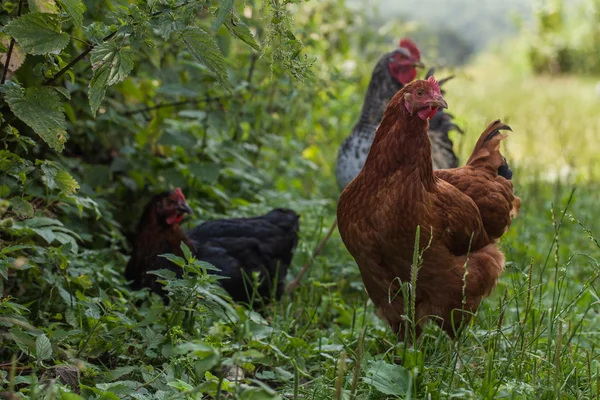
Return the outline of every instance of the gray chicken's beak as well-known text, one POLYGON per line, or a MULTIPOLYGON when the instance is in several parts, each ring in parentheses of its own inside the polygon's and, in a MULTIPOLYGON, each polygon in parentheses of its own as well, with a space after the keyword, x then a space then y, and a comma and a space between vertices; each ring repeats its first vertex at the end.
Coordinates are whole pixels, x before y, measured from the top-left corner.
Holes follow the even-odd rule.
POLYGON ((413 67, 418 68, 425 68, 425 66, 421 61, 417 61, 419 62, 413 63, 413 67))
POLYGON ((447 102, 445 100, 442 96, 440 96, 434 100, 430 101, 429 104, 431 107, 448 108, 447 102))
POLYGON ((182 201, 178 203, 178 205, 177 210, 183 213, 188 213, 192 214, 192 210, 187 203, 188 202, 182 201))

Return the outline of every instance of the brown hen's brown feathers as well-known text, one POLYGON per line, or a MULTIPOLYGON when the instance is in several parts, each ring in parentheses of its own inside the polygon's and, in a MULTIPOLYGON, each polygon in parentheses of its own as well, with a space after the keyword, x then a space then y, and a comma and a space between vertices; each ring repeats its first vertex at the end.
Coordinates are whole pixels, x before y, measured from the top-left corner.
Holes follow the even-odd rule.
POLYGON ((387 108, 362 171, 343 191, 338 204, 339 231, 346 246, 357 262, 367 290, 381 317, 389 323, 400 339, 404 339, 406 320, 402 294, 398 294, 401 282, 410 282, 416 230, 420 226, 419 250, 423 252, 422 261, 418 274, 415 296, 416 328, 418 334, 424 322, 430 317, 453 338, 476 310, 482 299, 491 293, 504 266, 504 257, 497 245, 497 240, 508 228, 520 205, 520 200, 514 196, 511 181, 499 175, 499 171, 508 176, 512 174, 499 150, 500 141, 505 137, 500 130, 509 128, 497 120, 482 133, 467 164, 461 168, 432 171, 431 141, 427 137, 428 122, 409 114, 405 106, 405 94, 427 87, 427 81, 415 81, 397 93, 387 108))

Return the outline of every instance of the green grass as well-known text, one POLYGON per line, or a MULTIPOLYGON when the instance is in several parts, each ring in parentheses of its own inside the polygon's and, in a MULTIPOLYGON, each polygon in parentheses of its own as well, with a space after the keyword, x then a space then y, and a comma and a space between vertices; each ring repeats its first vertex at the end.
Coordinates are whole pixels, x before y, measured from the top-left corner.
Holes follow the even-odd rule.
MULTIPOLYGON (((21 314, 20 322, 2 335, 3 344, 18 345, 13 358, 1 359, 0 380, 3 390, 16 390, 27 398, 72 398, 67 366, 77 367, 82 398, 196 399, 207 398, 269 399, 278 398, 303 399, 465 398, 566 399, 600 398, 598 289, 600 214, 595 156, 600 145, 594 138, 600 127, 590 81, 571 77, 557 78, 531 77, 516 66, 505 64, 500 56, 487 56, 462 72, 448 86, 449 110, 459 116, 467 134, 457 142, 463 161, 483 128, 493 119, 501 118, 515 130, 506 143, 506 154, 514 166, 516 191, 523 201, 521 213, 501 243, 507 258, 507 268, 491 297, 486 299, 462 336, 453 342, 431 324, 413 348, 397 342, 388 327, 374 315, 356 266, 336 232, 298 289, 262 315, 222 302, 210 277, 188 278, 180 285, 171 281, 174 302, 166 309, 158 298, 130 292, 121 276, 125 260, 115 261, 114 250, 85 251, 67 262, 56 255, 56 265, 23 271, 22 282, 43 281, 40 291, 17 293, 19 304, 5 300, 1 324, 16 323, 4 315, 21 314), (551 180, 548 174, 565 166, 577 169, 572 175, 551 180), (239 365, 245 377, 238 383, 226 372, 239 365), (52 347, 47 347, 41 333, 49 337, 52 347), (61 289, 63 281, 69 283, 69 293, 61 289), (35 328, 26 321, 39 322, 35 328), (42 296, 47 302, 35 302, 42 296)), ((302 237, 290 276, 296 274, 334 219, 331 199, 291 199, 293 205, 302 215, 302 237)), ((235 215, 248 214, 292 196, 265 191, 260 207, 237 208, 235 215)), ((316 143, 331 164, 334 160, 338 142, 316 143)), ((335 178, 327 173, 314 182, 324 194, 331 191, 335 178)), ((351 130, 349 121, 339 132, 351 130)), ((347 104, 354 111, 361 104, 347 104)))
POLYGON ((493 119, 500 118, 511 125, 514 131, 505 142, 505 153, 514 167, 516 191, 523 201, 521 213, 501 243, 507 258, 507 267, 492 296, 484 301, 472 323, 462 337, 454 343, 431 325, 413 349, 395 343, 390 331, 374 316, 371 303, 367 302, 355 264, 345 251, 338 235, 334 235, 311 273, 309 282, 285 304, 286 309, 300 310, 310 328, 301 331, 303 342, 325 341, 337 346, 334 352, 317 356, 299 391, 309 398, 334 398, 336 385, 343 388, 343 398, 387 398, 396 398, 596 398, 600 396, 600 381, 597 345, 600 341, 597 285, 600 248, 595 238, 600 230, 600 211, 595 204, 599 186, 592 179, 598 176, 597 151, 600 146, 594 138, 600 129, 592 81, 574 77, 532 77, 517 65, 503 62, 500 56, 486 55, 464 71, 457 71, 457 78, 448 85, 446 98, 466 133, 464 137, 453 136, 464 161, 480 132, 493 119), (342 348, 345 359, 342 363, 339 355, 342 348), (372 374, 380 376, 371 383, 372 374))

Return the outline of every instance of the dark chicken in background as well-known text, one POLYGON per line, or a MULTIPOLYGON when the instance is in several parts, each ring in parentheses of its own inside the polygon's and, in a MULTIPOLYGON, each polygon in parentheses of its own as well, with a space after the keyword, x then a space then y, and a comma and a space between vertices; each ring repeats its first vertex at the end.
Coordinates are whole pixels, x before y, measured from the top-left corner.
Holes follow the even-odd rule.
MULTIPOLYGON (((417 74, 416 67, 423 67, 420 58, 420 52, 416 45, 409 39, 401 39, 399 48, 382 56, 378 61, 374 69, 364 100, 360 116, 351 133, 344 141, 339 149, 336 167, 336 176, 339 189, 342 191, 352 179, 356 177, 364 165, 378 126, 382 119, 385 110, 393 96, 407 84, 413 81, 417 74)), ((446 113, 440 108, 432 119, 428 133, 432 143, 433 157, 433 169, 441 169, 454 168, 458 166, 458 159, 453 150, 453 144, 449 137, 449 132, 454 129, 462 132, 452 121, 452 116, 446 113)), ((433 75, 435 69, 431 68, 427 73, 425 80, 433 75)), ((452 78, 450 77, 440 81, 440 85, 452 78)))
POLYGON ((146 273, 153 270, 166 269, 174 271, 179 278, 183 274, 179 267, 159 255, 169 253, 181 256, 180 242, 185 242, 197 259, 208 262, 217 268, 222 272, 216 274, 227 278, 218 281, 235 301, 249 303, 253 295, 252 276, 253 272, 258 272, 260 276, 257 294, 267 304, 273 292, 276 299, 280 299, 284 288, 284 282, 298 239, 299 217, 294 211, 286 209, 275 209, 262 216, 247 218, 237 218, 208 221, 186 232, 179 225, 185 214, 191 212, 182 191, 178 188, 170 192, 166 192, 153 196, 145 208, 137 228, 137 237, 134 243, 133 251, 125 272, 125 278, 132 282, 131 287, 136 290, 147 287, 164 298, 166 295, 156 275, 146 273))
POLYGON ((339 149, 336 167, 336 176, 338 187, 342 190, 360 171, 363 165, 374 137, 377 127, 381 121, 384 111, 394 94, 404 86, 414 80, 417 75, 417 68, 422 68, 423 64, 420 59, 420 51, 410 39, 406 38, 400 41, 398 48, 381 56, 374 67, 364 100, 359 118, 348 137, 343 142, 339 149))

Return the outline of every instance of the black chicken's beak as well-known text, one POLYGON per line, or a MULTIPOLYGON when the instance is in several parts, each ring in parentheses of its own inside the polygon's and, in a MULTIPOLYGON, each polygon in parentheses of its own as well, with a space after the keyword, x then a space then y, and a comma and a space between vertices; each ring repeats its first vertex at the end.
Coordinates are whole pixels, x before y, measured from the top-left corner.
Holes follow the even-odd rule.
POLYGON ((425 65, 420 61, 413 63, 413 67, 418 68, 425 68, 425 65))
POLYGON ((446 108, 447 110, 448 106, 448 105, 444 98, 441 96, 439 96, 439 97, 429 102, 429 104, 433 109, 433 107, 446 108))
POLYGON ((192 210, 187 203, 188 202, 182 201, 178 203, 178 207, 177 208, 179 212, 186 213, 192 213, 192 210))

